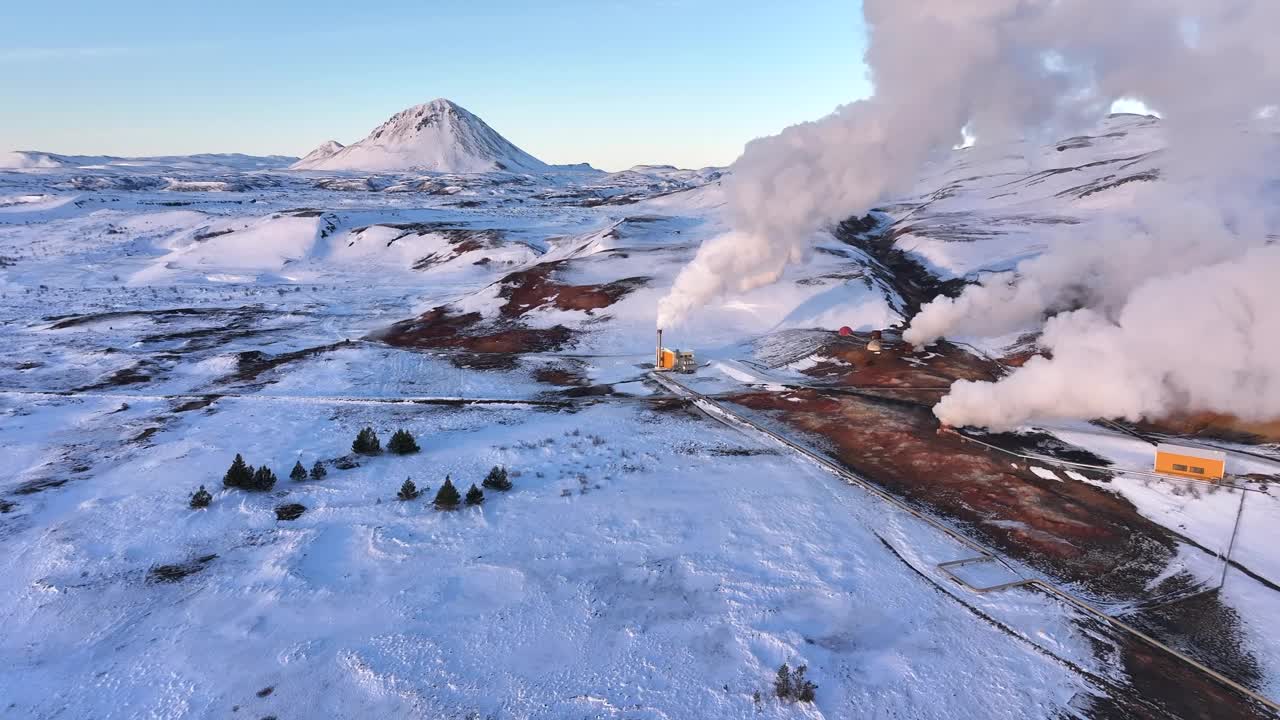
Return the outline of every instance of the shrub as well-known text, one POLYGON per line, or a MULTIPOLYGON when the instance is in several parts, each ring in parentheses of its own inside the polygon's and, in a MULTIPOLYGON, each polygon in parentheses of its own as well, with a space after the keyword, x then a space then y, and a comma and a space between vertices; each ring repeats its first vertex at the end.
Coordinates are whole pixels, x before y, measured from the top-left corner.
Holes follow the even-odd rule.
POLYGON ((406 479, 402 485, 397 495, 398 499, 405 501, 416 499, 421 494, 411 479, 406 479))
POLYGON ((278 520, 285 521, 291 521, 301 517, 307 508, 301 504, 293 503, 291 504, 284 504, 276 507, 275 512, 278 520))
POLYGON ((494 466, 482 482, 483 487, 501 491, 509 491, 512 487, 512 482, 509 480, 507 471, 504 467, 494 466))
POLYGON ((251 484, 253 477, 253 468, 247 465, 240 454, 236 454, 232 464, 226 472, 223 480, 224 486, 232 488, 243 488, 247 487, 251 484))
POLYGON ((308 477, 306 469, 304 468, 299 460, 295 462, 295 466, 291 469, 290 476, 291 480, 296 481, 303 481, 308 477))
POLYGON ((269 491, 273 488, 277 480, 272 470, 265 465, 258 468, 254 473, 247 489, 264 492, 269 491))
POLYGON ((402 455, 416 453, 420 451, 413 435, 402 429, 396 431, 392 436, 388 444, 388 450, 395 454, 402 455))
POLYGON ((448 476, 435 497, 434 504, 437 509, 449 510, 457 508, 461 501, 460 495, 448 476))
POLYGON ((366 427, 360 430, 352 444, 352 451, 357 454, 368 455, 380 454, 381 450, 380 442, 374 430, 370 427, 366 427))
POLYGON ((327 474, 327 470, 320 461, 316 461, 313 465, 310 471, 310 478, 313 480, 319 480, 324 478, 327 474))
POLYGON ((197 491, 191 496, 189 504, 192 509, 199 509, 208 507, 211 503, 212 497, 202 484, 197 491))
POLYGON ((484 502, 484 492, 473 483, 470 487, 466 494, 465 499, 466 504, 471 506, 478 505, 484 502))

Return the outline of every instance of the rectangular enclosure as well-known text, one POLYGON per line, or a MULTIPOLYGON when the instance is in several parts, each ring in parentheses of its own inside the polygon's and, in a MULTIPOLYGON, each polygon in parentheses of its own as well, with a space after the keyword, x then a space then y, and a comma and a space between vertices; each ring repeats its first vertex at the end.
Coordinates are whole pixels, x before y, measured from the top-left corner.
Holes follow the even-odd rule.
POLYGON ((1154 466, 1155 472, 1215 482, 1225 475, 1225 453, 1213 450, 1162 443, 1156 449, 1154 466))

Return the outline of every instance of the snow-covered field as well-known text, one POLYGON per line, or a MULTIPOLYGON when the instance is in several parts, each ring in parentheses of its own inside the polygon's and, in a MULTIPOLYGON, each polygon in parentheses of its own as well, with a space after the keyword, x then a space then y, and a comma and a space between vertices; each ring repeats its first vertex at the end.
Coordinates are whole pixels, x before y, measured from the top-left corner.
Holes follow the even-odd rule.
MULTIPOLYGON (((1067 671, 935 591, 885 550, 875 533, 934 552, 941 541, 901 519, 883 518, 873 503, 821 472, 705 420, 642 408, 598 406, 562 413, 501 406, 459 410, 223 400, 213 410, 189 412, 144 443, 119 449, 92 471, 42 495, 4 539, 4 694, 20 717, 210 716, 240 707, 253 716, 582 717, 786 717, 798 712, 767 697, 771 673, 781 662, 808 663, 827 716, 1024 717, 1060 705, 1084 687, 1067 671), (198 481, 212 486, 234 452, 283 472, 292 464, 344 454, 353 430, 366 424, 414 431, 425 451, 407 458, 379 457, 319 481, 281 482, 270 496, 220 490, 209 510, 186 510, 187 494, 198 481), (496 463, 518 472, 512 492, 491 493, 483 506, 444 514, 423 501, 399 502, 394 493, 406 476, 435 491, 447 474, 465 487, 496 463), (1007 689, 985 695, 983 710, 964 714, 946 700, 984 682, 1007 689), (179 582, 159 582, 148 574, 158 565, 185 563, 198 571, 179 582), (276 521, 273 506, 301 502, 308 511, 293 523, 276 521)), ((138 401, 121 414, 113 400, 6 401, 6 441, 32 460, 74 443, 120 441, 121 429, 164 407, 138 401)), ((1052 642, 1080 655, 1088 652, 1060 620, 1052 642)), ((1031 615, 1022 598, 1006 611, 1031 615)))
MULTIPOLYGON (((139 162, 26 153, 0 179, 0 405, 0 574, 0 704, 6 717, 818 718, 1010 718, 1074 716, 1105 690, 1091 676, 1124 683, 1124 674, 1067 607, 1036 593, 969 594, 945 581, 935 564, 972 554, 952 539, 759 436, 731 429, 671 401, 648 379, 655 303, 703 239, 720 231, 718 173, 646 166, 611 175, 577 167, 525 175, 283 170, 288 160, 224 156, 139 162), (502 354, 503 364, 477 366, 475 346, 384 343, 386 329, 441 306, 491 332, 569 333, 550 349, 502 354), (454 512, 434 511, 429 500, 448 475, 464 490, 496 464, 512 470, 515 489, 454 512), (415 433, 420 454, 363 458, 350 470, 334 465, 366 424, 386 440, 399 427, 415 433), (271 494, 222 489, 221 476, 237 452, 281 477, 271 494), (805 664, 818 688, 814 705, 781 703, 770 692, 780 663, 805 664), (293 462, 329 464, 324 480, 289 481, 293 462), (208 510, 190 510, 186 501, 200 484, 215 494, 208 510), (395 499, 406 477, 428 492, 414 502, 395 499), (277 520, 274 508, 291 502, 307 508, 298 520, 277 520), (605 302, 591 293, 629 281, 605 302)), ((808 264, 789 269, 781 282, 712 304, 667 340, 696 348, 705 366, 693 384, 705 392, 779 388, 817 361, 804 352, 808 328, 882 329, 901 321, 905 300, 868 251, 823 233, 808 264), (765 351, 796 356, 769 372, 757 361, 765 351)), ((1085 169, 1031 183, 1025 163, 1001 158, 975 169, 965 157, 921 186, 951 189, 926 204, 886 210, 889 220, 918 222, 895 243, 944 278, 1001 269, 1038 248, 1037 229, 1093 212, 1103 191, 1079 205, 1054 198, 1095 178, 1085 169), (1011 182, 1014 196, 983 204, 972 199, 1011 182)), ((1122 476, 1109 484, 1151 518, 1216 551, 1232 494, 1176 495, 1122 476)), ((1280 582, 1269 552, 1274 501, 1251 496, 1236 553, 1253 571, 1280 582)), ((1133 441, 1064 427, 1050 431, 1128 467, 1133 441)), ((1273 593, 1242 584, 1227 599, 1258 619, 1277 614, 1273 593)), ((1276 639, 1251 625, 1265 689, 1278 687, 1276 639)), ((1147 123, 1119 118, 1145 152, 1147 123)), ((1182 563, 1205 575, 1216 571, 1198 556, 1182 563)), ((1063 482, 1086 481, 1048 467, 1063 482)))

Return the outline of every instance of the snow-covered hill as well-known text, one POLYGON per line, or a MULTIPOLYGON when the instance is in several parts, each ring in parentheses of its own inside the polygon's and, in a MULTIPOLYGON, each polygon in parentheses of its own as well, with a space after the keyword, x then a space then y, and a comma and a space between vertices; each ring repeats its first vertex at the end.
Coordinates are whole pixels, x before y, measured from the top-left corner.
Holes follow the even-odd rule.
POLYGON ((363 140, 324 156, 323 146, 292 167, 301 170, 361 170, 384 171, 422 170, 453 173, 482 173, 495 171, 538 172, 548 170, 549 166, 512 144, 475 115, 447 99, 440 98, 399 112, 374 130, 363 140), (319 152, 321 157, 311 158, 319 152))
POLYGON ((315 165, 331 157, 335 154, 344 149, 345 146, 335 140, 330 140, 321 144, 307 154, 291 166, 291 169, 305 169, 315 165))

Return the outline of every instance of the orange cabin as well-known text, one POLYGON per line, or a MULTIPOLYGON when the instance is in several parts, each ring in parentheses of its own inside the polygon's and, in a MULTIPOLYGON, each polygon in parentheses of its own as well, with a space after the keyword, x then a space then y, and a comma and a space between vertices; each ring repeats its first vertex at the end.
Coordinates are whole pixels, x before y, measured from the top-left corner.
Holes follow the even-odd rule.
POLYGON ((1159 473, 1191 478, 1204 481, 1215 482, 1223 478, 1225 474, 1225 452, 1161 443, 1156 448, 1154 470, 1159 473))
POLYGON ((676 361, 676 353, 672 350, 665 348, 658 349, 657 366, 657 370, 671 370, 675 367, 676 361))

